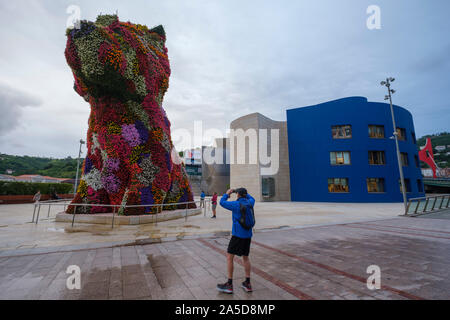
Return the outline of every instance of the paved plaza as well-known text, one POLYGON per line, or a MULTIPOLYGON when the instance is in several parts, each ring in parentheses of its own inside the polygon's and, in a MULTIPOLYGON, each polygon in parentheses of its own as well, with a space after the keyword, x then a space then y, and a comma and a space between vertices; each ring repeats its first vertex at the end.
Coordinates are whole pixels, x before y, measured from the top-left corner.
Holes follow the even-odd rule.
MULTIPOLYGON (((120 226, 85 224, 76 221, 73 228, 70 223, 55 222, 55 217, 58 212, 62 211, 64 207, 51 207, 49 212, 47 206, 42 206, 38 225, 30 223, 33 213, 33 205, 0 205, 0 256, 3 251, 22 250, 26 252, 31 249, 72 245, 89 247, 114 242, 118 244, 148 243, 152 242, 191 238, 198 236, 212 236, 229 232, 231 228, 231 217, 230 212, 220 207, 217 208, 217 219, 210 219, 211 211, 207 210, 206 214, 190 217, 186 221, 183 219, 136 226, 120 226)), ((379 203, 375 204, 319 203, 271 202, 256 203, 255 212, 257 220, 256 229, 260 231, 271 229, 291 227, 300 227, 361 221, 398 217, 402 210, 402 204, 396 203, 379 203)))
POLYGON ((101 248, 71 247, 50 247, 28 251, 3 251, 0 260, 0 299, 179 299, 184 300, 207 299, 241 300, 264 299, 412 299, 450 299, 450 219, 436 219, 395 217, 362 222, 355 222, 273 230, 259 230, 255 235, 251 251, 251 260, 253 264, 253 294, 245 293, 239 286, 244 276, 244 271, 239 259, 235 264, 235 292, 233 296, 216 292, 216 283, 226 280, 225 252, 229 236, 210 236, 144 245, 115 246, 102 243, 101 248), (81 269, 81 290, 70 291, 66 287, 66 270, 69 265, 78 265, 81 269), (378 265, 381 269, 381 289, 372 291, 366 287, 367 266, 378 265))

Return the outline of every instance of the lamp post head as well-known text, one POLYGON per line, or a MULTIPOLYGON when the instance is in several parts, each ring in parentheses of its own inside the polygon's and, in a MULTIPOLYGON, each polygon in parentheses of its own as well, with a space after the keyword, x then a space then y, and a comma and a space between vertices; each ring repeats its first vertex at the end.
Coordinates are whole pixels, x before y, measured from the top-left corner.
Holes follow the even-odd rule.
POLYGON ((86 143, 86 142, 81 139, 80 140, 80 144, 83 145, 86 143))

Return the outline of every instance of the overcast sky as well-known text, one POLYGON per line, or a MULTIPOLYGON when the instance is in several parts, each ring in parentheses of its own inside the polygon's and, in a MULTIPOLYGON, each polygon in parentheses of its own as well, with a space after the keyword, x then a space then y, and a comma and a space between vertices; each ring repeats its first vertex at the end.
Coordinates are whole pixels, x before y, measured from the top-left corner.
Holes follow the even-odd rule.
POLYGON ((276 120, 286 120, 286 109, 320 103, 349 96, 365 96, 371 101, 383 101, 385 89, 378 84, 387 76, 396 77, 394 103, 407 108, 414 116, 417 136, 450 130, 450 0, 406 0, 389 1, 375 0, 314 0, 302 1, 194 0, 66 1, 0 0, 0 153, 56 157, 77 156, 79 139, 86 137, 89 105, 73 91, 73 77, 64 57, 67 8, 71 4, 80 6, 82 19, 94 20, 99 13, 113 13, 118 10, 120 20, 154 26, 161 24, 165 27, 172 72, 169 89, 163 105, 172 123, 172 130, 183 128, 193 131, 194 120, 203 120, 204 129, 217 128, 224 133, 232 120, 249 113, 258 112, 276 120), (366 26, 368 5, 378 5, 381 10, 381 30, 369 30, 366 26))

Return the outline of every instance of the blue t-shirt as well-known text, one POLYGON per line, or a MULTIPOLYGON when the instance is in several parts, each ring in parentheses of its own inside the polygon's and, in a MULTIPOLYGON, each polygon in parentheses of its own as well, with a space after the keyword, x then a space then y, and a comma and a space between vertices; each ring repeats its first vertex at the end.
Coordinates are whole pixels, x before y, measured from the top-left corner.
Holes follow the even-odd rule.
POLYGON ((240 205, 241 203, 247 206, 251 206, 253 207, 255 203, 255 199, 249 195, 245 198, 240 198, 236 201, 227 201, 230 197, 226 194, 224 194, 220 201, 220 205, 224 208, 232 211, 232 235, 241 238, 245 239, 252 238, 253 234, 252 229, 248 230, 245 229, 240 225, 239 220, 241 216, 240 205))
POLYGON ((200 197, 202 198, 200 199, 205 199, 205 194, 206 193, 202 192, 200 197))

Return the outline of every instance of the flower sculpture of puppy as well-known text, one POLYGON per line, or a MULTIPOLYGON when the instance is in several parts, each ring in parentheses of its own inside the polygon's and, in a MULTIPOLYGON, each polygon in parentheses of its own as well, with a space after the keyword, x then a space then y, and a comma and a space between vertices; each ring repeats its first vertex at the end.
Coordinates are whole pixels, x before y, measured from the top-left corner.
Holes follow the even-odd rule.
MULTIPOLYGON (((83 174, 73 203, 122 205, 118 213, 129 215, 138 215, 157 212, 156 207, 138 207, 124 208, 125 206, 165 204, 164 209, 186 208, 186 205, 166 205, 193 201, 193 196, 185 168, 177 161, 172 161, 177 156, 171 140, 170 123, 162 106, 163 97, 168 88, 170 69, 169 61, 165 44, 166 37, 162 25, 149 30, 146 26, 119 21, 117 15, 100 15, 95 22, 81 21, 79 28, 68 29, 65 56, 75 78, 74 90, 91 105, 87 141, 88 150, 83 166, 83 174)), ((68 213, 97 213, 112 212, 111 207, 93 206, 77 207, 69 206, 68 213)), ((190 204, 189 208, 195 208, 195 204, 190 204)))

